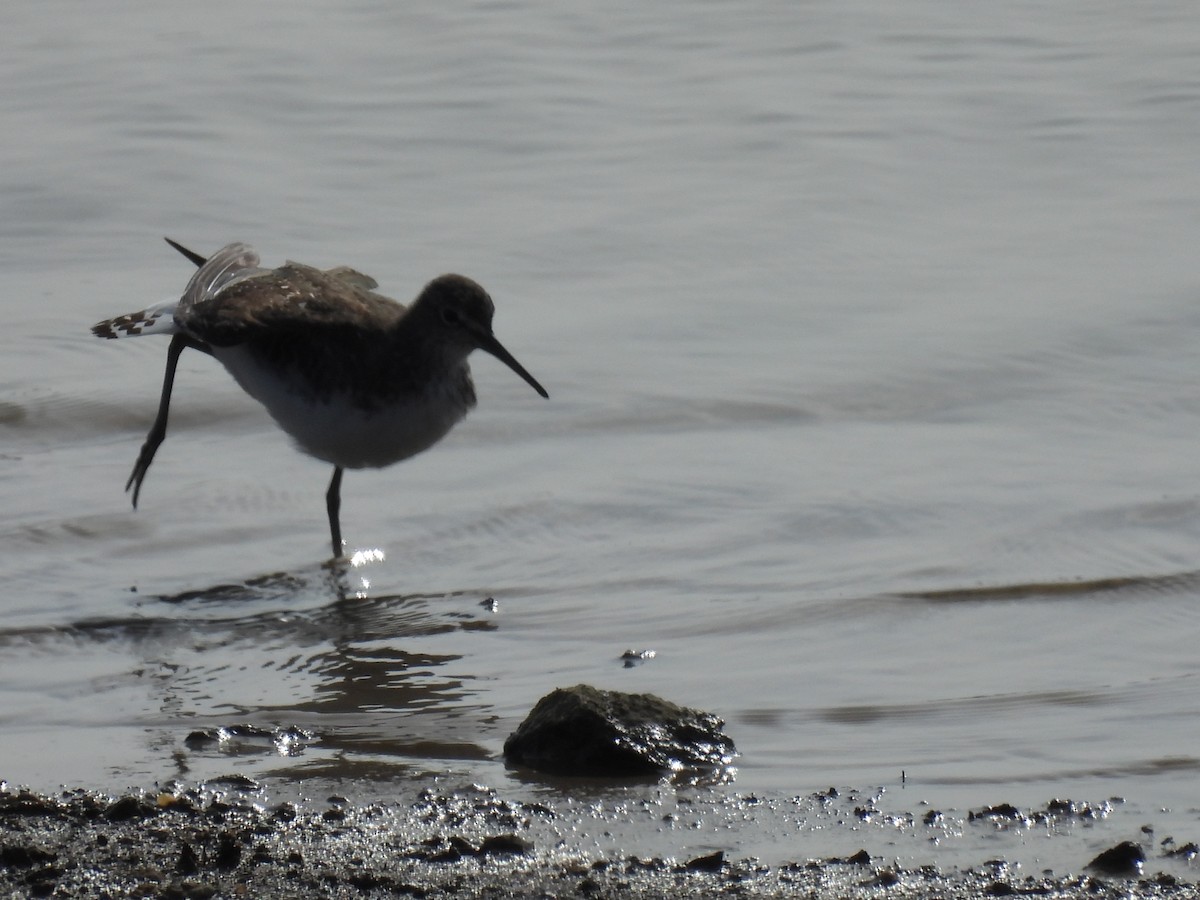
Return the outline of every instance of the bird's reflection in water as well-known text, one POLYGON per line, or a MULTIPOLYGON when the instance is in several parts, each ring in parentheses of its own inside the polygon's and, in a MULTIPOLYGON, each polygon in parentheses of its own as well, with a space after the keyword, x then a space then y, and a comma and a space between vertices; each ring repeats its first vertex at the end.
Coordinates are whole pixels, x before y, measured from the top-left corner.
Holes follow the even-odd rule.
POLYGON ((177 748, 193 730, 251 726, 261 729, 301 728, 317 738, 289 760, 263 747, 219 743, 185 751, 200 770, 198 756, 239 755, 239 769, 248 763, 259 777, 281 775, 312 765, 324 770, 365 766, 380 771, 430 766, 434 760, 483 759, 490 754, 478 743, 490 710, 472 701, 471 674, 465 670, 458 633, 496 628, 476 591, 369 595, 371 566, 384 560, 381 551, 364 551, 336 564, 269 574, 137 602, 141 615, 77 623, 42 635, 42 640, 105 644, 129 655, 128 671, 155 674, 145 720, 178 736, 177 748))

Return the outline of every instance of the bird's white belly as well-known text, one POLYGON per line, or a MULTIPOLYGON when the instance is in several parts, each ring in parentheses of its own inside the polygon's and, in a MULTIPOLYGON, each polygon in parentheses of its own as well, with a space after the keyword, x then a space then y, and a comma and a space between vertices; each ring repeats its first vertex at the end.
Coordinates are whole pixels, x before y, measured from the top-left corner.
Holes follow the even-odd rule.
POLYGON ((439 382, 420 392, 391 399, 368 410, 355 405, 347 395, 334 393, 327 398, 314 399, 299 385, 273 369, 260 365, 254 357, 241 347, 214 348, 214 355, 230 372, 245 391, 264 405, 280 427, 289 434, 303 452, 334 465, 349 468, 383 467, 412 456, 430 447, 443 437, 469 410, 467 402, 453 390, 453 385, 439 382))

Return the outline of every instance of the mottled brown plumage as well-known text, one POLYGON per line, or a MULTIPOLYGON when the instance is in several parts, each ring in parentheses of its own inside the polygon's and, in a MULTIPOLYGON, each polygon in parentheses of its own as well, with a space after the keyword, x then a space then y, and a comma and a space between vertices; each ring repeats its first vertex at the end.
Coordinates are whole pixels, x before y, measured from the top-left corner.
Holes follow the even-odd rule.
POLYGON ((376 281, 346 266, 325 271, 291 262, 275 269, 260 268, 257 254, 245 244, 230 244, 207 260, 170 241, 175 248, 200 266, 179 300, 96 324, 92 333, 108 338, 149 333, 172 333, 159 412, 127 484, 136 506, 141 484, 164 436, 177 357, 188 346, 218 358, 246 391, 260 401, 303 451, 336 466, 326 498, 335 557, 342 553, 338 511, 343 468, 383 467, 433 446, 476 402, 466 356, 480 348, 502 360, 544 397, 549 395, 492 335, 493 302, 480 285, 461 275, 443 275, 429 283, 412 304, 406 307, 374 291, 376 281))

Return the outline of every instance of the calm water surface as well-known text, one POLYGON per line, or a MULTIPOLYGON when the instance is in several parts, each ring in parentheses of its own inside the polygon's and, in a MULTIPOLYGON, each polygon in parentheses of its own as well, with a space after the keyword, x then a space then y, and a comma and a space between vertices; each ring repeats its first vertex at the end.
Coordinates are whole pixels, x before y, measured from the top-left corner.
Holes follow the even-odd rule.
POLYGON ((364 3, 213 5, 190 12, 133 2, 103 13, 78 1, 19 6, 0 13, 0 246, 7 327, 0 367, 0 579, 0 777, 14 784, 134 787, 241 772, 271 785, 340 783, 369 796, 433 774, 527 791, 497 758, 504 739, 541 694, 574 683, 655 693, 722 714, 743 755, 732 790, 787 797, 835 785, 888 786, 907 807, 1125 797, 1162 831, 1197 838, 1200 543, 1200 310, 1199 39, 1191 4, 1035 4, 966 10, 938 3, 610 5, 593 13, 525 2, 399 6, 364 3), (342 527, 352 548, 379 552, 340 581, 326 568, 325 467, 300 455, 212 360, 191 353, 180 367, 170 433, 133 512, 122 488, 157 404, 166 340, 96 342, 90 324, 180 292, 190 267, 159 240, 164 233, 206 254, 232 239, 255 243, 267 263, 351 264, 403 300, 444 270, 475 276, 495 297, 497 334, 552 395, 547 404, 494 359, 475 359, 480 408, 431 453, 384 471, 347 473, 342 527), (185 747, 189 731, 238 724, 307 730, 316 738, 293 757, 274 753, 267 738, 229 753, 185 747), (656 650, 648 663, 625 669, 618 658, 628 648, 656 650))

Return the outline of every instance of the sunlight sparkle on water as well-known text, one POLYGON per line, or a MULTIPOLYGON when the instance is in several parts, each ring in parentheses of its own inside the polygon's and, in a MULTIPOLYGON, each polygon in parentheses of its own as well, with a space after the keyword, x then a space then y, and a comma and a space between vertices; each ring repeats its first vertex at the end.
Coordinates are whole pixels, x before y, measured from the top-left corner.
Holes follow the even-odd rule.
POLYGON ((385 552, 381 549, 375 548, 355 551, 350 559, 351 566, 357 568, 373 562, 381 562, 385 560, 385 552))
MULTIPOLYGON (((349 559, 352 568, 359 568, 371 563, 382 562, 386 558, 384 550, 376 548, 355 551, 349 559)), ((361 589, 355 592, 356 599, 365 599, 370 586, 370 580, 365 577, 360 577, 361 589)))

